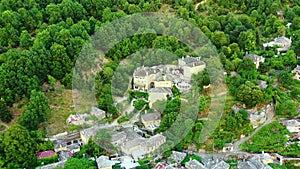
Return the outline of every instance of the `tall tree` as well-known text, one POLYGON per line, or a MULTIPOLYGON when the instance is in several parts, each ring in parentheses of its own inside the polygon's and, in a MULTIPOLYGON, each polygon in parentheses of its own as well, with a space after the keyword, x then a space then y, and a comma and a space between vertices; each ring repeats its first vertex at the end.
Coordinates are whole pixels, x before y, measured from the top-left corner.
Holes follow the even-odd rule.
POLYGON ((12 116, 7 106, 6 105, 5 101, 2 99, 0 99, 0 119, 5 122, 10 122, 12 120, 12 116))
POLYGON ((239 87, 237 92, 236 95, 237 100, 241 101, 241 102, 245 103, 246 107, 250 107, 248 108, 254 107, 254 106, 262 101, 264 96, 263 92, 260 90, 259 86, 257 86, 254 84, 248 81, 247 82, 239 87))
POLYGON ((22 31, 22 32, 20 36, 20 47, 22 47, 28 49, 32 44, 31 36, 30 35, 27 30, 26 30, 22 31))
POLYGON ((26 108, 23 114, 20 119, 20 124, 24 126, 29 130, 34 130, 38 129, 38 125, 41 121, 42 122, 46 121, 46 116, 50 109, 49 104, 49 103, 43 92, 42 92, 34 90, 31 93, 29 105, 26 108))
POLYGON ((35 143, 31 137, 28 131, 22 126, 18 125, 14 125, 9 128, 6 132, 3 142, 5 155, 5 159, 7 166, 7 168, 34 168, 36 164, 35 145, 35 143))

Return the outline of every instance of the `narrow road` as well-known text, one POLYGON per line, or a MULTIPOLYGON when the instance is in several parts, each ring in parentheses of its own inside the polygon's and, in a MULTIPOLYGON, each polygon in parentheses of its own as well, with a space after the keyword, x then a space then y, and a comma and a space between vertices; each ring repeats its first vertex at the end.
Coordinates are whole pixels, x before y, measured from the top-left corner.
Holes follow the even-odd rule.
POLYGON ((275 112, 273 111, 275 111, 274 106, 276 106, 272 103, 270 107, 270 109, 269 107, 266 113, 267 113, 267 119, 261 126, 257 128, 248 136, 241 139, 233 144, 234 148, 233 146, 233 151, 235 152, 240 151, 239 146, 247 141, 262 128, 267 125, 274 121, 273 117, 274 117, 275 112))

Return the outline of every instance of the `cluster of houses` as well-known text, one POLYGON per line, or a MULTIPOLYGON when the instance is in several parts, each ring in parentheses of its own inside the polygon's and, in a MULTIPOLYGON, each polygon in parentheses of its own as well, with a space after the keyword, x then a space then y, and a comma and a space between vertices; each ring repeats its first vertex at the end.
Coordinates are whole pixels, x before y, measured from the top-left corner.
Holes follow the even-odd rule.
POLYGON ((172 88, 174 84, 181 92, 189 90, 192 86, 188 83, 191 81, 192 74, 196 74, 204 70, 206 66, 204 62, 200 60, 200 57, 194 57, 186 56, 178 59, 178 65, 160 65, 151 67, 147 67, 143 66, 138 68, 134 71, 133 78, 133 90, 138 91, 145 92, 149 92, 149 106, 152 107, 152 104, 158 100, 166 100, 168 96, 172 96, 172 88))

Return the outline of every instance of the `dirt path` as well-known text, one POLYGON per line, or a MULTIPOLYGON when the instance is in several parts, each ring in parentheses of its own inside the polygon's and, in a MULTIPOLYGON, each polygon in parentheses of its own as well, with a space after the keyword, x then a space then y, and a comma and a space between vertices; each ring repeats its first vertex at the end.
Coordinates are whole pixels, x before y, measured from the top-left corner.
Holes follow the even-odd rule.
POLYGON ((197 11, 199 5, 202 4, 206 3, 207 1, 208 0, 204 0, 196 4, 195 5, 195 11, 197 11))

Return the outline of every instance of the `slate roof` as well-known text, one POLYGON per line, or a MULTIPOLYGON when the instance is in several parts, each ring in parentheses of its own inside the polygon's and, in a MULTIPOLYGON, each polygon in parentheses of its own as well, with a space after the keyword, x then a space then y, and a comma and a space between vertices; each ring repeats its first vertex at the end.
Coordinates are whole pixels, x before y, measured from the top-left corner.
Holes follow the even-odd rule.
POLYGON ((193 169, 206 169, 206 167, 203 167, 205 166, 198 161, 194 159, 193 160, 189 160, 191 161, 185 163, 186 168, 187 166, 193 169))
POLYGON ((243 57, 247 58, 250 58, 251 59, 255 62, 261 62, 265 60, 265 58, 261 56, 254 54, 248 54, 243 57))
POLYGON ((148 91, 151 93, 165 93, 172 94, 172 92, 171 88, 165 87, 156 87, 158 88, 153 88, 148 91))
POLYGON ((152 67, 147 67, 141 66, 143 67, 140 67, 134 71, 134 75, 137 76, 145 76, 160 72, 160 70, 152 67))
POLYGON ((99 169, 102 168, 110 167, 117 163, 120 163, 117 161, 113 161, 109 160, 109 157, 105 156, 100 156, 100 157, 96 159, 96 162, 99 169))
POLYGON ((172 151, 172 153, 170 157, 168 157, 174 160, 178 163, 182 162, 185 158, 186 157, 186 153, 179 152, 175 151, 172 151))
POLYGON ((218 163, 211 168, 213 169, 226 169, 230 167, 230 165, 223 161, 222 161, 218 163))
POLYGON ((140 144, 145 147, 150 147, 157 146, 159 142, 161 142, 166 139, 166 137, 160 134, 157 134, 151 137, 145 142, 143 143, 145 144, 140 144))
POLYGON ((180 59, 184 62, 185 62, 186 65, 192 67, 201 65, 205 65, 205 63, 204 62, 199 60, 199 58, 192 57, 188 56, 185 57, 180 59))
POLYGON ((275 38, 274 41, 278 43, 289 44, 293 43, 292 42, 289 38, 283 37, 277 37, 279 38, 275 38))
POLYGON ((239 160, 237 167, 237 169, 257 169, 255 166, 248 161, 246 162, 240 162, 239 160))
POLYGON ((149 113, 141 115, 141 117, 142 121, 147 122, 156 121, 157 120, 161 120, 161 113, 157 112, 155 113, 149 113))

